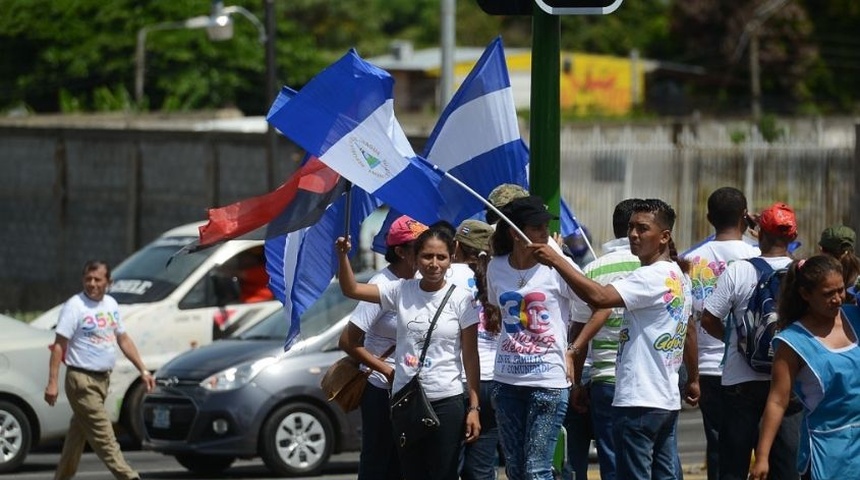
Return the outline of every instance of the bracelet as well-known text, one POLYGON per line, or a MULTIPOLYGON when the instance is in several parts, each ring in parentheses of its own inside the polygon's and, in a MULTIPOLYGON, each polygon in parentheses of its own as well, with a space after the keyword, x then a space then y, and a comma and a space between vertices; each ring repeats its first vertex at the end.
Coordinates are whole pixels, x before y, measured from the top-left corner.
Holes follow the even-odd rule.
POLYGON ((140 375, 141 377, 152 376, 152 374, 150 371, 146 370, 142 370, 140 373, 140 375))
POLYGON ((482 411, 481 410, 480 406, 469 406, 467 410, 467 413, 474 411, 478 412, 482 411))
POLYGON ((581 348, 575 347, 573 343, 569 343, 567 347, 567 350, 571 352, 576 356, 579 356, 581 352, 581 348))

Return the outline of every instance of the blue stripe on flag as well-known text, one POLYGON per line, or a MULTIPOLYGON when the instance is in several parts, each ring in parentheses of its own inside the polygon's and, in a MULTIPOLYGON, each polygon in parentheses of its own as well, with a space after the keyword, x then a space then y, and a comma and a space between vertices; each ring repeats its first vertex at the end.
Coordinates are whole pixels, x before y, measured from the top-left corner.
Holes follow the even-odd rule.
MULTIPOLYGON (((338 264, 334 249, 335 239, 343 234, 346 197, 343 196, 330 206, 317 224, 306 229, 266 241, 267 270, 270 274, 270 287, 278 299, 284 303, 286 318, 290 325, 284 347, 287 351, 300 337, 300 317, 320 296, 336 273, 338 264)), ((350 233, 354 246, 353 253, 358 250, 358 241, 362 221, 379 206, 379 201, 354 185, 351 190, 350 233)))
MULTIPOLYGON (((467 185, 484 198, 496 187, 504 182, 527 186, 528 150, 520 135, 501 38, 496 38, 485 50, 483 54, 442 113, 425 147, 424 155, 428 162, 438 166, 467 185)), ((483 203, 449 180, 443 178, 439 188, 445 203, 440 206, 439 217, 457 226, 462 220, 473 217, 485 208, 483 203)))

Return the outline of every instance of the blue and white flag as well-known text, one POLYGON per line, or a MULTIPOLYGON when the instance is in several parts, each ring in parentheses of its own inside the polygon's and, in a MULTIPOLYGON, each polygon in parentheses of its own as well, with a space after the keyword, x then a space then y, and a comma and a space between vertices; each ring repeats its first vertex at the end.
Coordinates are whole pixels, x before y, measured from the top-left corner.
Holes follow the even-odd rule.
MULTIPOLYGON (((284 347, 287 351, 300 336, 300 317, 320 296, 329 284, 337 271, 338 263, 334 248, 336 238, 344 235, 346 196, 343 196, 329 207, 318 222, 310 227, 266 240, 265 245, 266 267, 270 277, 269 288, 284 305, 286 318, 290 325, 284 347)), ((351 191, 350 214, 350 236, 358 240, 362 221, 379 206, 379 202, 370 195, 354 186, 351 191)))
MULTIPOLYGON (((484 198, 499 184, 509 183, 527 186, 529 151, 521 137, 501 37, 491 42, 442 113, 426 144, 423 155, 429 163, 452 175, 467 185, 484 198)), ((437 216, 456 225, 484 210, 484 204, 460 186, 444 178, 439 187, 443 201, 437 216)))
POLYGON ((576 236, 585 235, 581 225, 572 211, 565 201, 561 198, 560 203, 560 215, 561 235, 566 238, 571 235, 578 235, 576 236))
POLYGON ((316 76, 292 98, 284 102, 276 101, 266 119, 289 138, 354 184, 391 206, 424 223, 433 223, 438 219, 437 212, 443 201, 438 188, 440 177, 426 163, 419 161, 406 136, 394 115, 393 102, 393 80, 387 72, 362 60, 354 50, 350 50, 347 54, 316 76))

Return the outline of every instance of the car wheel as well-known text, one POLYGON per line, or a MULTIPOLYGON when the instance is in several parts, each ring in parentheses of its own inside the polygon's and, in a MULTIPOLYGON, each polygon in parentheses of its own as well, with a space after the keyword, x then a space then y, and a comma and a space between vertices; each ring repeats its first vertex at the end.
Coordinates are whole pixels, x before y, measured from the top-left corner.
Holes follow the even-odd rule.
POLYGON ((29 420, 21 409, 12 403, 5 401, 0 401, 0 474, 14 471, 23 463, 31 447, 32 438, 29 420))
POLYGON ((125 396, 121 413, 121 424, 124 430, 128 435, 133 447, 139 448, 145 435, 142 408, 143 398, 146 392, 146 388, 144 382, 138 382, 128 390, 125 396))
POLYGON ((228 469, 235 461, 234 457, 221 456, 198 454, 189 453, 187 454, 179 454, 175 455, 175 459, 186 469, 196 474, 207 475, 216 475, 221 473, 228 469))
POLYGON ((315 406, 304 403, 294 403, 279 407, 265 422, 261 435, 260 455, 268 468, 279 475, 288 476, 310 476, 319 474, 327 462, 333 450, 335 439, 331 422, 326 414, 315 406))

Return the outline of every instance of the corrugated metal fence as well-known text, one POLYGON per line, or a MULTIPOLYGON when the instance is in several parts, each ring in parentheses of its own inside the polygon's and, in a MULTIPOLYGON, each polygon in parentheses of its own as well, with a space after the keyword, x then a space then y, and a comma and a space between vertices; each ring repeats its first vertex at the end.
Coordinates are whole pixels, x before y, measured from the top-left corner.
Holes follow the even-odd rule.
POLYGON ((706 219, 706 201, 711 192, 722 186, 731 186, 741 189, 747 196, 751 211, 758 211, 776 201, 784 201, 796 209, 803 248, 797 253, 804 254, 814 253, 820 232, 830 224, 841 222, 848 224, 853 190, 853 174, 854 137, 843 133, 835 136, 818 128, 803 133, 787 132, 777 141, 767 143, 755 129, 730 131, 722 125, 694 133, 690 127, 674 129, 664 127, 605 129, 563 129, 561 137, 562 178, 561 194, 590 233, 595 247, 612 238, 611 214, 618 201, 631 197, 664 199, 674 207, 678 216, 674 233, 679 249, 684 250, 713 232, 706 219))

